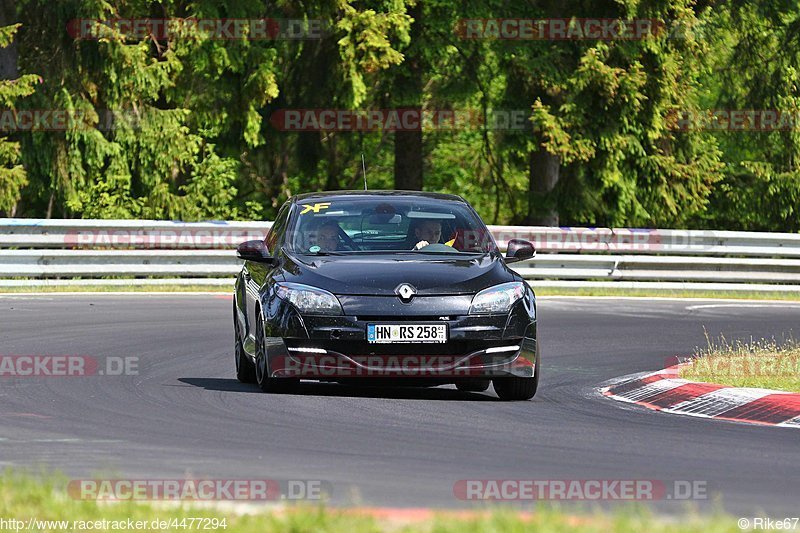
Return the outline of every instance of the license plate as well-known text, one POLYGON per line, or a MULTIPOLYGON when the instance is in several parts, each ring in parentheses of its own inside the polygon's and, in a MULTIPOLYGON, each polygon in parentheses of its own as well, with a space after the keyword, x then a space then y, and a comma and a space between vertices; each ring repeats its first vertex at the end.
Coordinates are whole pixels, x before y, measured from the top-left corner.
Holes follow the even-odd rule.
POLYGON ((447 324, 426 325, 406 324, 367 324, 367 339, 369 343, 445 343, 447 340, 447 324))

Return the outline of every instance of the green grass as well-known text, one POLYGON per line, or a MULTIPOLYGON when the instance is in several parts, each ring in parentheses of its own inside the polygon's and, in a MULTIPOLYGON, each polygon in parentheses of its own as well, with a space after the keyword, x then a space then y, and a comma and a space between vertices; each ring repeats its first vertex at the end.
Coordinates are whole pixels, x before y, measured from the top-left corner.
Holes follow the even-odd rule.
POLYGON ((681 369, 680 376, 688 380, 709 382, 739 387, 753 387, 795 392, 800 392, 800 345, 791 338, 780 343, 773 339, 769 340, 763 339, 757 340, 728 342, 723 336, 718 340, 711 340, 707 334, 708 343, 707 347, 698 351, 692 365, 681 369))
MULTIPOLYGON (((350 509, 334 509, 317 506, 276 507, 242 513, 227 509, 222 505, 215 507, 192 507, 188 504, 172 505, 137 502, 106 503, 72 499, 65 490, 68 480, 62 476, 35 477, 6 470, 0 477, 0 518, 22 520, 115 521, 140 520, 144 521, 192 518, 224 519, 226 527, 210 530, 227 533, 250 532, 254 533, 322 531, 327 532, 371 532, 388 531, 411 532, 419 531, 440 533, 540 531, 553 532, 583 531, 588 532, 739 532, 735 517, 719 514, 702 516, 690 511, 680 518, 655 516, 642 507, 625 507, 614 513, 595 511, 578 514, 561 510, 554 506, 540 505, 523 515, 507 508, 468 513, 444 511, 424 519, 376 517, 350 509)), ((65 531, 51 525, 51 531, 65 531)), ((66 531, 75 530, 71 522, 66 531)))

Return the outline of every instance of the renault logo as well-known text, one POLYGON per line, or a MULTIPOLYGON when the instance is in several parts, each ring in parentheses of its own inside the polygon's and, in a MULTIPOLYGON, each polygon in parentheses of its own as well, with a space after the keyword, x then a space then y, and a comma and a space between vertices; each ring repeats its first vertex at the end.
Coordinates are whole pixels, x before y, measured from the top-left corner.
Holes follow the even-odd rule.
POLYGON ((403 283, 396 288, 395 291, 403 302, 408 303, 415 296, 416 292, 415 288, 409 284, 403 283))

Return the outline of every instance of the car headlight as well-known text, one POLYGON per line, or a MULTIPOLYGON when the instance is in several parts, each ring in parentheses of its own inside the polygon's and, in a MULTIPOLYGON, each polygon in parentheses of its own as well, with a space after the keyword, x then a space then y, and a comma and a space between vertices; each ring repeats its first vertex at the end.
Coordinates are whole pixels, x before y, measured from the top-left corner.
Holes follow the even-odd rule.
POLYGON ((494 286, 481 291, 474 296, 470 307, 469 314, 484 314, 507 313, 515 302, 521 299, 525 293, 525 288, 521 282, 511 282, 494 286))
POLYGON ((342 315, 343 313, 341 306, 337 298, 329 292, 321 289, 306 285, 295 283, 276 283, 276 292, 277 296, 289 302, 303 313, 309 314, 332 315, 342 315))

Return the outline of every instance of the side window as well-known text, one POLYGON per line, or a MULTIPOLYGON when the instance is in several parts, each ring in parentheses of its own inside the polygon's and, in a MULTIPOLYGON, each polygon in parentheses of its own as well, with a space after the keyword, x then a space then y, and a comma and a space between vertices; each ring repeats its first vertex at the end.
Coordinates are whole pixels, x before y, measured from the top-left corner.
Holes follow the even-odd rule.
POLYGON ((265 243, 269 251, 274 254, 276 246, 286 227, 290 210, 290 202, 286 202, 280 209, 276 218, 265 239, 265 243))

